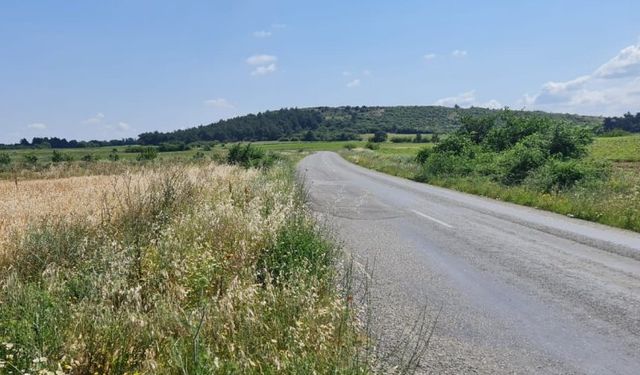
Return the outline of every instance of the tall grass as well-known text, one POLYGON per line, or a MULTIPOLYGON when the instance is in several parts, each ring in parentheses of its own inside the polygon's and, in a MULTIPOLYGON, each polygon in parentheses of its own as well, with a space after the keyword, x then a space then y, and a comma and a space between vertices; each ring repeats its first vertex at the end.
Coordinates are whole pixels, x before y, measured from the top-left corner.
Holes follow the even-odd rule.
POLYGON ((237 373, 366 373, 371 365, 362 351, 367 339, 360 333, 360 324, 343 293, 336 288, 336 248, 317 227, 306 210, 289 168, 280 164, 267 171, 203 164, 196 166, 145 170, 98 178, 81 177, 66 187, 85 184, 96 188, 95 201, 100 202, 100 210, 83 210, 92 201, 88 195, 76 201, 66 200, 66 211, 82 214, 54 215, 60 206, 31 204, 31 210, 52 210, 30 218, 15 228, 0 250, 0 372, 9 373, 179 373, 188 374, 237 373))

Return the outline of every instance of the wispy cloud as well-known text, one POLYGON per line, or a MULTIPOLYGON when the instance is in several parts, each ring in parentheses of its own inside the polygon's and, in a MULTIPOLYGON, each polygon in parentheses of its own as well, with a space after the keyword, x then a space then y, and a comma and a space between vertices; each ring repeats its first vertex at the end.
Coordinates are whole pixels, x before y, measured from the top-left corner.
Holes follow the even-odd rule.
POLYGON ((250 75, 256 76, 260 76, 269 74, 274 73, 277 69, 276 63, 263 66, 259 66, 252 71, 250 75))
POLYGON ((603 64, 590 74, 581 76, 567 81, 549 81, 542 86, 539 92, 533 95, 525 95, 521 102, 525 106, 534 109, 543 109, 553 111, 582 113, 600 115, 618 115, 628 111, 640 111, 640 43, 624 48, 615 56, 603 64))
POLYGON ((279 61, 277 57, 273 55, 263 54, 256 54, 247 58, 246 63, 255 67, 251 72, 251 76, 260 76, 267 75, 273 73, 277 70, 276 62, 279 61))
POLYGON ((458 95, 449 97, 442 98, 438 100, 434 103, 436 105, 447 106, 449 107, 457 105, 461 107, 467 107, 474 106, 486 108, 497 109, 504 107, 498 100, 494 99, 484 102, 478 100, 476 96, 476 90, 469 90, 458 95))
POLYGON ((286 24, 280 23, 275 23, 270 26, 274 29, 284 29, 288 26, 286 24))
POLYGON ((360 86, 361 82, 361 80, 359 79, 354 79, 346 84, 346 87, 349 88, 354 88, 360 86))
POLYGON ((362 71, 362 75, 365 76, 370 76, 372 73, 372 71, 368 69, 365 69, 362 71))
POLYGON ((27 125, 27 128, 32 129, 39 130, 43 130, 47 128, 47 125, 43 123, 32 123, 27 125))
POLYGON ((236 107, 227 100, 228 99, 222 98, 218 98, 214 99, 204 100, 204 106, 220 109, 232 109, 236 107))
POLYGON ((469 53, 465 50, 461 50, 455 49, 457 50, 452 51, 451 55, 454 57, 461 58, 466 57, 468 54, 469 53))
POLYGON ((105 116, 104 114, 100 112, 95 115, 83 121, 86 124, 96 124, 101 123, 105 116))
POLYGON ((436 54, 434 53, 428 53, 430 54, 425 54, 423 57, 424 60, 426 61, 430 61, 436 58, 436 54))
POLYGON ((272 36, 272 32, 271 31, 259 30, 261 31, 256 31, 252 33, 253 36, 257 38, 267 38, 272 36))
POLYGON ((277 61, 277 57, 272 55, 264 54, 258 54, 251 56, 246 60, 247 64, 252 65, 264 65, 272 63, 274 63, 277 61))

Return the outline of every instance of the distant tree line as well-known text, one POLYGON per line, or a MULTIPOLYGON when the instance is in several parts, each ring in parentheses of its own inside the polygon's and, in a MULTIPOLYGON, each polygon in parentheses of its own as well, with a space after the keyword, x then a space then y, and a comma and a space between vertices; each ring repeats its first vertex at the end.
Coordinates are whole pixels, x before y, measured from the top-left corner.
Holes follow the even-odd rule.
POLYGON ((133 145, 137 144, 137 140, 133 138, 127 138, 118 140, 102 141, 95 140, 87 141, 68 140, 64 138, 52 137, 53 138, 43 137, 34 137, 30 142, 26 138, 21 139, 19 143, 11 145, 0 144, 0 149, 40 148, 68 149, 77 148, 84 148, 110 146, 114 147, 119 146, 133 145))
MULTIPOLYGON (((56 138, 35 138, 30 142, 24 139, 17 145, 0 145, 0 148, 69 148, 130 145, 134 144, 159 146, 165 145, 166 150, 199 142, 281 141, 343 141, 360 139, 361 134, 381 132, 404 134, 441 134, 455 132, 461 125, 461 119, 466 116, 476 117, 494 114, 495 110, 476 107, 469 108, 433 106, 400 106, 388 107, 366 106, 344 106, 340 107, 287 108, 232 118, 205 125, 169 132, 148 132, 140 134, 137 139, 129 138, 121 140, 103 141, 79 141, 56 138)), ((603 118, 599 117, 538 112, 515 111, 513 116, 520 117, 535 116, 565 121, 578 126, 601 127, 603 118)))
POLYGON ((640 112, 634 116, 629 112, 620 117, 608 117, 604 119, 603 126, 603 132, 612 132, 618 130, 634 133, 640 132, 640 112))

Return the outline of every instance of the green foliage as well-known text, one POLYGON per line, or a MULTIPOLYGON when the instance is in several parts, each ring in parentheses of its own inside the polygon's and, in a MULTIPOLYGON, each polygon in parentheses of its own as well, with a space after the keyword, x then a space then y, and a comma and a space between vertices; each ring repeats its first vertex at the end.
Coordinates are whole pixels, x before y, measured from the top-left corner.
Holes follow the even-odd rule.
MULTIPOLYGON (((394 136, 389 139, 392 143, 410 143, 414 142, 415 139, 417 139, 417 135, 416 138, 409 136, 394 136)), ((422 140, 421 136, 420 139, 421 140, 422 140)), ((420 142, 416 142, 414 143, 418 143, 420 142)))
POLYGON ((137 157, 138 162, 139 161, 150 161, 155 160, 158 156, 158 150, 154 147, 144 147, 142 148, 141 148, 137 157))
POLYGON ((11 156, 7 153, 0 153, 0 166, 6 166, 10 164, 11 164, 12 160, 11 156))
POLYGON ((381 130, 379 130, 374 133, 373 137, 371 137, 369 141, 375 143, 379 143, 386 142, 388 136, 386 132, 381 130))
POLYGON ((432 154, 433 150, 432 148, 428 148, 426 147, 419 150, 416 156, 416 162, 417 162, 422 165, 426 163, 430 155, 432 154))
POLYGON ((356 144, 352 143, 348 143, 343 146, 343 147, 348 150, 352 150, 356 148, 356 144))
POLYGON ((266 153, 263 149, 256 147, 251 144, 244 145, 239 143, 231 146, 227 156, 227 163, 240 165, 246 168, 255 167, 270 167, 274 162, 276 157, 272 154, 266 153))
POLYGON ((376 150, 380 149, 380 145, 378 143, 374 143, 370 141, 369 141, 365 144, 365 148, 372 150, 376 150))
POLYGON ((190 148, 186 143, 182 142, 177 142, 175 143, 161 143, 158 148, 159 153, 160 152, 172 152, 185 151, 190 149, 190 148))
POLYGON ((539 183, 533 184, 544 190, 569 188, 582 179, 599 174, 587 173, 582 164, 563 164, 562 162, 581 159, 587 153, 588 147, 593 142, 592 133, 588 128, 571 126, 563 122, 555 121, 547 117, 530 116, 524 117, 506 110, 484 117, 463 117, 461 126, 456 133, 439 142, 431 151, 420 151, 415 160, 424 167, 418 179, 429 181, 442 176, 464 176, 471 175, 486 176, 506 185, 520 185, 530 176, 537 173, 539 183), (545 167, 538 173, 536 170, 545 167))
POLYGON ((81 161, 89 163, 94 162, 98 160, 97 156, 91 153, 87 153, 89 154, 86 154, 81 157, 81 161))
POLYGON ((565 190, 570 188, 582 181, 599 181, 604 179, 608 173, 608 169, 605 165, 596 163, 592 161, 578 160, 573 159, 567 160, 552 158, 528 177, 526 184, 534 187, 538 190, 548 193, 565 190))
POLYGON ((73 157, 67 153, 63 153, 57 150, 54 150, 52 155, 51 160, 54 163, 67 162, 73 161, 73 157))
POLYGON ((37 164, 38 160, 38 157, 33 153, 28 153, 23 155, 23 159, 25 163, 29 165, 33 165, 37 164))
POLYGON ((120 160, 120 156, 117 149, 113 149, 110 153, 109 152, 108 159, 113 162, 116 162, 120 160))
MULTIPOLYGON (((464 117, 480 117, 498 113, 499 111, 475 107, 459 109, 436 106, 356 107, 347 106, 343 107, 323 107, 300 109, 296 108, 271 111, 234 118, 203 126, 167 133, 154 132, 141 134, 138 141, 142 144, 157 145, 164 143, 210 141, 226 142, 280 140, 330 141, 337 140, 357 140, 358 134, 371 133, 378 131, 407 134, 451 133, 460 127, 464 117)), ((599 126, 602 122, 602 118, 585 116, 520 111, 513 113, 515 117, 537 116, 557 120, 565 120, 575 126, 599 126)))
POLYGON ((289 281, 291 277, 297 277, 301 274, 310 275, 325 280, 333 270, 332 265, 335 257, 334 249, 330 243, 324 239, 322 233, 304 216, 290 218, 289 223, 283 227, 273 248, 266 250, 258 262, 258 266, 262 273, 260 279, 264 281, 266 272, 277 283, 289 281))

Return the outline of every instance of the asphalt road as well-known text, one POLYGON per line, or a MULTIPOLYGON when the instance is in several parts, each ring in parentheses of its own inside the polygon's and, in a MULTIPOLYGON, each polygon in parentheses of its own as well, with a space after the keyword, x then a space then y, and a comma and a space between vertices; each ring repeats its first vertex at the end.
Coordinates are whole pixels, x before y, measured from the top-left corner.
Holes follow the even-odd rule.
POLYGON ((298 172, 307 185, 312 206, 333 230, 348 252, 352 253, 362 274, 368 273, 373 280, 370 290, 371 325, 383 351, 391 350, 410 334, 422 311, 431 323, 441 309, 432 341, 422 360, 419 372, 462 374, 530 373, 554 374, 640 374, 640 235, 555 214, 413 182, 361 168, 346 161, 335 153, 321 152, 307 157, 298 164, 298 172))

